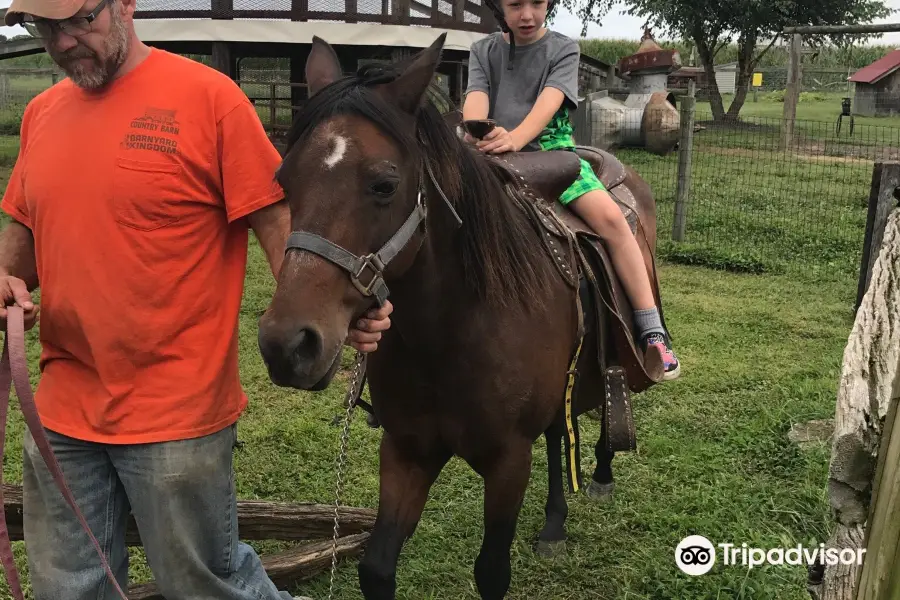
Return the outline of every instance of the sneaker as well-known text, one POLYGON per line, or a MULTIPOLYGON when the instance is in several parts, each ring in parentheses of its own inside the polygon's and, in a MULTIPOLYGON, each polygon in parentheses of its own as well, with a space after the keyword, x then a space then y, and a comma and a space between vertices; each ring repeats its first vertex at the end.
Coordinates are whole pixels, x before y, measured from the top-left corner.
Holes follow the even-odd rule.
POLYGON ((655 332, 649 334, 642 340, 642 344, 644 352, 652 345, 657 346, 663 358, 664 368, 663 380, 667 381, 675 379, 680 376, 680 364, 673 351, 670 346, 669 338, 664 334, 655 332))

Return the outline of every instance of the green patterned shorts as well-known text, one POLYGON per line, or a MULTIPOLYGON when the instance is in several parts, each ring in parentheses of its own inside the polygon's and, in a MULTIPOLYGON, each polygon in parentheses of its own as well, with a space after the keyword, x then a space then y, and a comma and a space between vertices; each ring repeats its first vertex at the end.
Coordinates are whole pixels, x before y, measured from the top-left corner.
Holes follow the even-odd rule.
MULTIPOLYGON (((538 140, 542 150, 564 150, 575 151, 575 146, 572 128, 567 107, 561 107, 547 126, 538 140)), ((583 159, 580 159, 581 167, 579 176, 559 198, 560 204, 567 205, 588 192, 596 190, 605 191, 605 187, 595 174, 589 163, 583 159)))

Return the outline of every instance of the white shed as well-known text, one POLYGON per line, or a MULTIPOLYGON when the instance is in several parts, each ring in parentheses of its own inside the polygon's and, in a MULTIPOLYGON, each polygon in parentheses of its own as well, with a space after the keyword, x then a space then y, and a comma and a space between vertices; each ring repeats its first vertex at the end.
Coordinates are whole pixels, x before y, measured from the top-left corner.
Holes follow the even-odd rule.
POLYGON ((738 70, 737 62, 728 63, 714 66, 715 76, 719 91, 723 94, 731 94, 735 93, 736 88, 737 68, 738 70))

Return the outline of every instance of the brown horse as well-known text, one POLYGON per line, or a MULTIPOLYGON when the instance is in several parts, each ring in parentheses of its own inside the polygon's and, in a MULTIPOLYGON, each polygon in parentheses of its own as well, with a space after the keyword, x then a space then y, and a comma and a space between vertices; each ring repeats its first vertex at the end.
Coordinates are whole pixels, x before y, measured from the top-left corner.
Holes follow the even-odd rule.
MULTIPOLYGON (((484 480, 484 538, 474 571, 481 598, 503 599, 511 582, 510 549, 531 470, 533 442, 545 435, 549 462, 549 491, 539 549, 564 542, 566 509, 560 447, 566 431, 563 402, 579 324, 576 296, 541 243, 540 233, 520 205, 524 192, 509 167, 463 142, 428 98, 445 36, 402 66, 370 66, 344 78, 332 47, 316 37, 306 66, 310 97, 296 117, 277 178, 289 200, 293 230, 274 297, 259 324, 259 346, 274 384, 318 391, 328 386, 337 370, 350 323, 389 293, 394 306, 392 325, 367 363, 372 407, 384 430, 380 450, 380 495, 376 524, 358 568, 361 589, 366 599, 394 599, 397 561, 405 540, 414 532, 433 482, 452 455, 462 457, 484 480)), ((589 489, 603 493, 612 489, 612 455, 601 436, 596 446, 597 466, 589 489)), ((584 366, 580 385, 593 386, 601 371, 584 366)), ((597 347, 596 332, 588 325, 584 347, 597 347)), ((575 407, 580 413, 598 406, 575 407)))

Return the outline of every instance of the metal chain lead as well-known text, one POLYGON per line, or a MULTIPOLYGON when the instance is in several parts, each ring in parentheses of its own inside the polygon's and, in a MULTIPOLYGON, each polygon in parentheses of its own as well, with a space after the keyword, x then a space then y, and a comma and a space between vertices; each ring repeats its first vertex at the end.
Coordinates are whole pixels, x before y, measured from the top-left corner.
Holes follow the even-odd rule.
POLYGON ((345 400, 346 410, 344 417, 340 450, 337 463, 337 473, 334 512, 334 523, 331 556, 332 561, 328 599, 333 599, 334 583, 337 561, 337 546, 339 523, 339 509, 343 488, 343 473, 349 437, 352 414, 356 405, 356 401, 359 391, 357 390, 366 359, 366 353, 357 351, 354 370, 348 388, 345 400))

